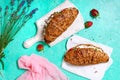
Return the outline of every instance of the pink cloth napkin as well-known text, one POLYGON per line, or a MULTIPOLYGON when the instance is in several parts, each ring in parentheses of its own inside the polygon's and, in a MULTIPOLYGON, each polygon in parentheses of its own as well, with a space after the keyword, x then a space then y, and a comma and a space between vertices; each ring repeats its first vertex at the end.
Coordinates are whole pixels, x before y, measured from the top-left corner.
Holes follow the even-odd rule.
POLYGON ((32 56, 26 56, 26 55, 21 57, 18 61, 18 64, 19 68, 25 69, 28 70, 17 79, 18 80, 68 80, 68 79, 55 65, 51 63, 46 59, 42 57, 38 56, 34 54, 30 55, 32 56))

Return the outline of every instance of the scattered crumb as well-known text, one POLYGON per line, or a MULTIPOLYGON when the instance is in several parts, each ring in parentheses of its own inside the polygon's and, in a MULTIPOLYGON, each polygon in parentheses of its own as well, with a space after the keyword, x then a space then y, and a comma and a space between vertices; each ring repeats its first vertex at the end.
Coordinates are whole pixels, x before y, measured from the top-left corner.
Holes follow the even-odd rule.
POLYGON ((101 38, 101 35, 97 36, 100 38, 101 38))
POLYGON ((99 72, 97 71, 93 72, 95 73, 99 72))
POLYGON ((96 39, 93 38, 92 40, 94 41, 96 39))

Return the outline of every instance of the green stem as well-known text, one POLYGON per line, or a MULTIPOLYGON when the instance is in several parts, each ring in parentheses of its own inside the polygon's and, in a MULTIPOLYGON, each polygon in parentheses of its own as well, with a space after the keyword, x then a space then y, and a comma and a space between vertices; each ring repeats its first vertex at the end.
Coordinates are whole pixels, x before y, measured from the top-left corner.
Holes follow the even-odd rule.
POLYGON ((4 69, 4 61, 3 63, 2 59, 0 59, 0 62, 2 66, 3 71, 4 69))
POLYGON ((2 12, 0 12, 0 18, 1 16, 0 21, 0 35, 2 35, 2 12))
POLYGON ((11 17, 9 22, 7 23, 6 28, 7 28, 4 32, 4 38, 5 40, 7 36, 10 36, 8 34, 11 32, 14 27, 15 24, 17 20, 15 20, 15 18, 17 14, 17 12, 14 17, 11 17))
POLYGON ((21 14, 20 16, 19 14, 19 17, 16 21, 15 19, 15 23, 16 24, 12 25, 12 29, 6 33, 8 33, 7 38, 9 43, 15 35, 14 33, 16 33, 16 30, 20 30, 18 26, 22 23, 22 17, 25 16, 21 14), (11 36, 12 36, 12 37, 11 38, 11 36))
MULTIPOLYGON (((10 42, 11 40, 14 36, 15 35, 17 34, 19 30, 23 27, 25 23, 22 23, 21 25, 17 27, 16 31, 14 31, 14 32, 8 39, 10 42)), ((31 17, 27 17, 23 20, 25 20, 26 23, 30 18, 31 17)))
POLYGON ((13 23, 14 17, 12 17, 8 20, 11 20, 6 24, 5 28, 6 26, 6 31, 5 29, 3 34, 6 35, 8 31, 13 27, 11 26, 14 22, 13 23), (9 25, 10 25, 10 26, 9 27, 9 25))
POLYGON ((2 59, 4 56, 3 48, 1 48, 0 51, 0 62, 2 66, 2 69, 4 69, 4 61, 3 63, 2 59))

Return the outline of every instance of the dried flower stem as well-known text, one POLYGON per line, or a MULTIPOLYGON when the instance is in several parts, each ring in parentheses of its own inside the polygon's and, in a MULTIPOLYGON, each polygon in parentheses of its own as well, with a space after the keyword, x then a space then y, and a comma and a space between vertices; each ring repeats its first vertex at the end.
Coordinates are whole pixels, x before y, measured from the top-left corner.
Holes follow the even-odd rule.
POLYGON ((4 64, 2 60, 2 59, 5 55, 4 54, 4 50, 9 43, 13 40, 13 38, 21 28, 25 25, 28 20, 32 18, 32 17, 38 9, 37 8, 33 9, 29 14, 28 11, 29 13, 29 9, 31 2, 34 0, 16 0, 11 0, 10 5, 12 6, 6 6, 4 13, 3 15, 2 13, 2 9, 0 6, 0 61, 2 65, 3 70, 4 68, 4 64), (17 2, 17 5, 13 4, 15 3, 15 1, 17 2), (16 6, 18 7, 15 7, 16 6))

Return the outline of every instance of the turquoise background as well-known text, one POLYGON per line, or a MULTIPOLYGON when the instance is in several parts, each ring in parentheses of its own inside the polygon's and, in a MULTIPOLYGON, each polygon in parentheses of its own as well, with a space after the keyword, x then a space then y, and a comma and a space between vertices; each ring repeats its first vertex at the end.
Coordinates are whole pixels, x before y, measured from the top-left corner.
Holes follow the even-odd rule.
MULTIPOLYGON (((93 41, 101 43, 112 47, 113 48, 113 52, 111 56, 112 57, 114 62, 111 67, 107 71, 103 79, 104 80, 120 80, 120 38, 120 24, 119 26, 120 20, 120 0, 69 0, 77 6, 81 13, 84 19, 84 21, 93 21, 93 25, 91 28, 85 29, 76 34, 86 38, 87 38, 93 41), (100 17, 96 19, 92 19, 89 15, 89 11, 94 8, 98 9, 99 13, 100 13, 100 17)), ((19 69, 17 66, 17 61, 21 56, 25 55, 29 55, 32 53, 33 53, 37 54, 46 58, 50 61, 58 66, 70 79, 71 80, 87 80, 87 79, 77 75, 71 73, 61 68, 61 65, 64 53, 65 53, 66 49, 65 44, 66 46, 67 39, 64 40, 51 48, 48 46, 43 42, 39 42, 32 46, 31 48, 27 49, 23 48, 23 42, 27 39, 35 35, 36 34, 36 30, 35 21, 37 20, 46 14, 51 10, 57 6, 61 3, 65 1, 63 0, 34 0, 34 1, 31 6, 31 10, 36 7, 40 8, 39 9, 39 10, 34 16, 31 20, 29 20, 27 24, 21 29, 15 37, 13 41, 6 47, 5 52, 6 58, 4 58, 5 66, 4 75, 4 79, 0 79, 3 80, 14 80, 24 72, 24 70, 19 69), (41 44, 40 43, 45 45, 44 53, 42 52, 38 52, 36 49, 37 44, 41 44)), ((0 5, 5 6, 8 2, 10 0, 0 0, 0 5)))

